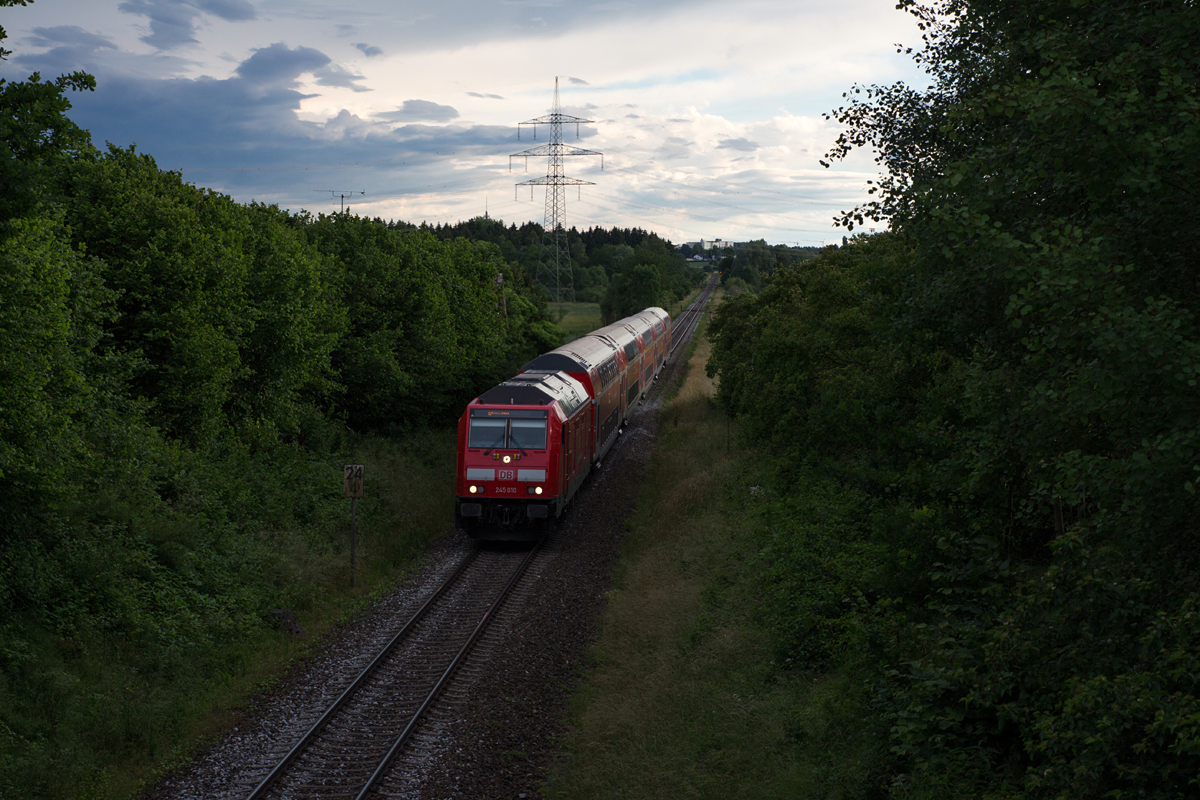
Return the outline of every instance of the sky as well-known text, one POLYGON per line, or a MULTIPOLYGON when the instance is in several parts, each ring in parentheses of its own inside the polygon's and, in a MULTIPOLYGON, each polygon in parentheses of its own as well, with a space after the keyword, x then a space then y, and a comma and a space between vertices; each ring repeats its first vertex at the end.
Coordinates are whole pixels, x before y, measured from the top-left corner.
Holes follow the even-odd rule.
POLYGON ((71 118, 91 132, 96 145, 135 146, 189 182, 234 196, 316 213, 338 211, 344 194, 353 213, 412 222, 451 223, 485 214, 513 223, 545 220, 545 190, 515 184, 546 173, 545 159, 510 159, 510 155, 545 142, 550 131, 517 125, 550 112, 557 78, 562 112, 592 121, 564 129, 564 143, 604 154, 567 158, 566 175, 595 184, 567 189, 567 226, 641 227, 679 243, 715 239, 813 246, 840 241, 846 230, 833 227, 834 215, 867 199, 866 184, 879 174, 870 152, 860 152, 826 170, 819 163, 841 128, 826 117, 855 85, 929 82, 896 45, 919 45, 919 30, 892 0, 744 0, 738 3, 688 0, 357 0, 353 4, 311 0, 35 0, 29 7, 0 8, 12 56, 0 65, 0 78, 21 81, 37 70, 46 78, 82 68, 97 77, 95 93, 73 93, 71 118))

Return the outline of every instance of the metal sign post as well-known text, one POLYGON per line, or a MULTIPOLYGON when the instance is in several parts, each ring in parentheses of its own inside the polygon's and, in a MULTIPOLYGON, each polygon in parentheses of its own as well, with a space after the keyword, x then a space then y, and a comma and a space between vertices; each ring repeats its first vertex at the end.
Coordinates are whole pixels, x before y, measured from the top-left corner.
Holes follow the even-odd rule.
POLYGON ((364 496, 364 480, 365 470, 362 464, 348 464, 343 466, 343 476, 344 480, 343 489, 344 496, 351 498, 351 530, 350 553, 350 587, 354 588, 355 582, 356 539, 357 535, 356 516, 357 499, 364 496))

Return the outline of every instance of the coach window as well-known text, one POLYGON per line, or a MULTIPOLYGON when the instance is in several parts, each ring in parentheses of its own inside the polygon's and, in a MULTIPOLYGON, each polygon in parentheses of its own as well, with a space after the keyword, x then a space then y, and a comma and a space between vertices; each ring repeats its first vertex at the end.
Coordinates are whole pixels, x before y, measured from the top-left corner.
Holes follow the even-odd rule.
POLYGON ((543 419, 511 419, 509 448, 519 448, 527 450, 542 450, 546 449, 547 429, 547 421, 543 419))
POLYGON ((479 418, 471 418, 470 425, 468 447, 473 449, 478 448, 490 449, 503 448, 505 444, 507 421, 503 419, 479 418))

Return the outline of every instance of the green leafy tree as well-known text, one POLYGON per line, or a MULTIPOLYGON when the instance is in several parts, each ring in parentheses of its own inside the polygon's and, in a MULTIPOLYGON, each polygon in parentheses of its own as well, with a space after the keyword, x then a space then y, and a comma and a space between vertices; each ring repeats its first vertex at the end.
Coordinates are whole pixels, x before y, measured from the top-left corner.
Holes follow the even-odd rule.
POLYGON ((111 312, 112 292, 104 288, 94 262, 72 247, 61 224, 43 217, 10 221, 8 235, 0 240, 0 340, 3 344, 3 356, 0 360, 0 506, 10 511, 4 526, 37 528, 35 511, 66 497, 79 481, 78 469, 89 459, 85 428, 100 386, 91 376, 98 370, 91 353, 101 338, 101 324, 111 312))
POLYGON ((940 572, 945 593, 979 604, 930 603, 946 642, 928 649, 918 668, 898 672, 886 686, 902 772, 951 793, 969 786, 1018 786, 1031 796, 1182 796, 1195 791, 1197 726, 1193 684, 1195 636, 1181 628, 1200 596, 1194 534, 1200 407, 1195 401, 1200 358, 1194 193, 1200 154, 1200 16, 1188 2, 948 2, 929 7, 903 2, 924 27, 926 44, 916 55, 934 82, 924 93, 903 86, 856 88, 836 117, 847 126, 832 155, 871 146, 887 172, 872 189, 877 199, 841 219, 849 227, 884 219, 915 244, 914 266, 894 311, 899 335, 948 351, 964 363, 940 388, 959 398, 959 420, 927 420, 942 453, 933 484, 964 522, 940 572), (962 706, 980 710, 976 719, 956 718, 962 706), (1027 556, 1018 575, 1005 556, 1027 556), (980 534, 1004 545, 989 551, 980 534), (1008 734, 979 735, 980 727, 1008 734))
MULTIPOLYGON (((76 71, 47 82, 36 72, 27 81, 13 82, 0 78, 0 184, 6 189, 0 196, 0 221, 17 215, 30 213, 46 196, 54 169, 71 159, 93 151, 90 135, 70 121, 65 113, 72 107, 65 94, 69 90, 95 90, 95 79, 87 73, 76 71)), ((26 6, 32 0, 0 0, 0 7, 26 6)), ((0 62, 12 53, 0 46, 0 62)), ((8 37, 0 26, 0 44, 8 37)))
POLYGON ((376 430, 403 429, 456 416, 473 393, 500 379, 511 355, 523 346, 510 347, 510 339, 537 338, 538 308, 516 303, 511 320, 505 317, 504 293, 519 293, 520 282, 508 281, 498 290, 495 278, 506 270, 515 275, 494 244, 485 248, 463 238, 441 242, 428 232, 391 229, 351 215, 321 216, 306 223, 307 234, 321 251, 337 259, 344 271, 344 295, 350 327, 334 352, 334 366, 345 392, 339 402, 356 428, 376 430))
POLYGON ((143 368, 131 383, 131 390, 151 402, 153 420, 169 433, 198 443, 218 433, 227 422, 223 408, 231 399, 234 383, 248 376, 239 354, 241 340, 254 326, 254 312, 245 291, 252 261, 243 248, 249 234, 246 216, 231 198, 184 184, 179 174, 160 171, 151 156, 113 146, 105 156, 78 161, 64 184, 69 199, 67 218, 76 239, 106 263, 105 282, 119 293, 120 316, 110 328, 116 348, 142 359, 143 368))
POLYGON ((609 323, 641 311, 645 308, 660 305, 662 294, 660 275, 653 263, 635 263, 627 266, 610 281, 607 293, 601 303, 601 312, 604 322, 609 323))
POLYGON ((601 303, 602 318, 608 322, 636 313, 648 307, 665 305, 686 295, 702 278, 702 271, 673 250, 669 243, 654 237, 644 241, 622 259, 617 270, 610 279, 606 293, 601 303))

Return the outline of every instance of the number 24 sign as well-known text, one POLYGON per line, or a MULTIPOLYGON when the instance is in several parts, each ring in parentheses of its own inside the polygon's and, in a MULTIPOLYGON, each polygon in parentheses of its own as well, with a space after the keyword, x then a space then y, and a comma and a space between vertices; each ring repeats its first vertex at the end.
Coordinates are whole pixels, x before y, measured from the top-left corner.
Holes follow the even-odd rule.
POLYGON ((344 490, 344 496, 352 498, 360 498, 364 497, 364 480, 365 470, 363 465, 359 464, 348 464, 343 466, 344 490))

